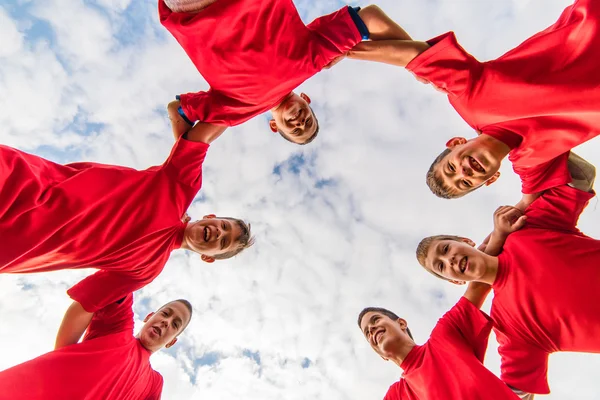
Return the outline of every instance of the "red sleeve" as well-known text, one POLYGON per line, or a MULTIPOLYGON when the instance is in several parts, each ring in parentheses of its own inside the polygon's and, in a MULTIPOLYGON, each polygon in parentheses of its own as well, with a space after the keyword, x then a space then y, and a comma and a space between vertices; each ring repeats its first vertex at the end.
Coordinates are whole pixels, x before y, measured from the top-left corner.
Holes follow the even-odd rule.
POLYGON ((464 297, 462 297, 457 304, 440 319, 436 327, 432 333, 432 337, 440 334, 454 336, 458 334, 461 340, 471 348, 475 356, 483 363, 490 333, 492 329, 492 320, 485 314, 464 297))
POLYGON ((201 142, 195 142, 180 138, 174 146, 169 157, 164 163, 164 167, 172 177, 174 179, 179 182, 194 188, 200 189, 202 182, 202 167, 209 145, 201 142))
POLYGON ((481 63, 463 49, 458 43, 453 32, 449 32, 428 41, 431 47, 413 59, 405 68, 421 79, 431 83, 441 90, 453 96, 461 96, 468 91, 472 91, 471 86, 473 82, 477 82, 479 77, 482 73, 483 68, 481 63))
POLYGON ((135 279, 128 274, 111 271, 101 270, 87 277, 72 287, 67 291, 68 295, 74 300, 80 303, 87 312, 95 312, 111 304, 116 302, 151 282, 152 279, 135 279))
POLYGON ((362 41, 362 36, 349 11, 348 6, 344 7, 333 13, 318 18, 311 22, 307 27, 314 35, 315 41, 318 45, 314 47, 314 51, 310 52, 315 57, 319 57, 319 63, 322 67, 328 64, 337 57, 344 54, 357 44, 362 41))
POLYGON ((154 380, 153 385, 150 392, 144 399, 145 400, 161 400, 162 393, 163 383, 164 382, 162 376, 157 372, 155 372, 156 379, 154 380))
POLYGON ((568 184, 572 181, 571 175, 568 168, 568 163, 569 151, 552 160, 532 167, 513 167, 515 173, 519 175, 522 183, 522 193, 527 194, 539 193, 552 188, 568 184))
POLYGON ((588 204, 590 199, 594 197, 595 193, 585 192, 567 185, 563 185, 546 191, 530 205, 526 211, 528 227, 534 227, 580 233, 577 227, 578 220, 580 215, 588 204))
POLYGON ((496 336, 499 343, 499 347, 498 351, 501 358, 501 380, 510 386, 524 392, 535 394, 549 394, 550 391, 547 380, 548 364, 548 353, 519 341, 511 341, 506 335, 495 329, 496 336))
MULTIPOLYGON (((184 94, 179 95, 180 104, 181 108, 188 120, 193 122, 200 121, 206 122, 218 125, 232 126, 228 114, 227 109, 222 106, 223 98, 219 99, 217 94, 211 90, 184 94)), ((235 105, 231 105, 231 108, 235 109, 235 105)), ((234 101, 232 99, 228 101, 234 101)))
POLYGON ((127 330, 133 332, 134 324, 134 314, 132 309, 133 305, 133 294, 130 294, 119 300, 95 312, 91 322, 84 337, 83 341, 89 340, 115 333, 122 332, 127 330))
POLYGON ((400 382, 396 382, 390 386, 384 398, 384 400, 400 400, 399 390, 400 382))

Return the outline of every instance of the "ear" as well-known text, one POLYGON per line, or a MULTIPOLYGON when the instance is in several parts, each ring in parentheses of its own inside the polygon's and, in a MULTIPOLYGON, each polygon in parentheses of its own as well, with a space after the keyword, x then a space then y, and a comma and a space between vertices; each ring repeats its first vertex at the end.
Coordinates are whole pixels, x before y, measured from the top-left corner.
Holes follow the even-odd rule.
POLYGON ((398 323, 402 330, 406 330, 407 326, 407 324, 406 320, 402 319, 403 318, 399 318, 395 321, 398 323))
POLYGON ((311 103, 311 100, 309 96, 304 93, 302 93, 301 92, 300 97, 303 99, 309 104, 311 103))
POLYGON ((275 133, 278 132, 278 128, 275 120, 273 119, 272 118, 269 122, 269 124, 271 131, 275 133))
POLYGON ((213 263, 215 260, 215 258, 202 254, 201 257, 201 259, 205 262, 209 263, 213 263))
POLYGON ((154 314, 154 312, 152 312, 148 314, 143 321, 144 323, 148 321, 154 314))
POLYGON ((500 172, 498 171, 483 184, 486 186, 488 186, 495 182, 500 176, 500 172))
POLYGON ((454 148, 455 146, 464 144, 468 141, 463 137, 453 137, 446 143, 446 147, 450 149, 454 148))
POLYGON ((463 285, 467 283, 464 281, 450 280, 448 281, 456 285, 463 285))
POLYGON ((460 239, 465 243, 473 247, 477 246, 476 245, 471 239, 465 238, 460 239))
POLYGON ((168 348, 167 349, 174 345, 177 341, 179 339, 175 338, 164 346, 166 347, 164 348, 168 348))
POLYGON ((202 218, 205 219, 212 219, 216 218, 216 215, 214 214, 210 214, 206 215, 202 218))

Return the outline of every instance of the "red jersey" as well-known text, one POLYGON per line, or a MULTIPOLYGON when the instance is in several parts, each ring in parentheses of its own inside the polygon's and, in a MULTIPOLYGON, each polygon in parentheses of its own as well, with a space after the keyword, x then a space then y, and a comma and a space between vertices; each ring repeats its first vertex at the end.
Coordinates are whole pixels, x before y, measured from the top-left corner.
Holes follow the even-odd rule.
POLYGON ((68 293, 89 312, 93 312, 148 284, 161 272, 172 250, 180 248, 185 226, 180 220, 201 187, 203 162, 209 145, 179 139, 165 164, 140 171, 123 167, 90 163, 60 165, 8 147, 0 146, 0 254, 0 273, 29 273, 75 268, 97 268, 102 270, 80 282, 68 293))
POLYGON ((499 58, 488 62, 479 62, 459 45, 451 31, 428 42, 433 45, 407 65, 407 69, 446 92, 451 104, 469 125, 479 133, 487 134, 507 144, 512 150, 509 155, 515 171, 523 179, 523 193, 539 192, 554 186, 570 182, 570 177, 563 172, 561 183, 554 174, 548 183, 541 179, 545 170, 554 170, 547 163, 600 133, 600 76, 597 72, 600 64, 597 50, 600 46, 600 2, 592 0, 579 0, 565 10, 557 22, 499 58))
POLYGON ((477 400, 518 400, 512 390, 482 364, 492 326, 491 320, 463 296, 458 303, 439 320, 428 341, 423 345, 414 347, 400 366, 404 371, 403 377, 389 388, 384 400, 429 400, 452 399, 477 400))
POLYGON ((291 0, 220 0, 196 14, 173 13, 163 2, 159 0, 159 14, 161 22, 177 40, 210 86, 209 91, 180 95, 181 108, 189 120, 232 126, 238 125, 276 106, 297 86, 320 71, 336 57, 344 54, 363 39, 351 14, 355 10, 345 7, 334 13, 319 18, 305 26, 291 0))
POLYGON ((600 281, 600 241, 585 236, 576 227, 578 218, 589 200, 595 195, 564 185, 546 192, 526 210, 527 222, 524 228, 509 235, 499 259, 498 275, 493 286, 494 294, 491 313, 500 346, 499 351, 502 360, 501 377, 504 382, 525 392, 543 394, 549 393, 547 374, 548 355, 555 351, 600 352, 600 302, 598 297, 600 281))
POLYGON ((59 400, 74 399, 97 400, 159 400, 162 392, 163 378, 159 373, 153 370, 149 362, 150 354, 133 335, 134 319, 132 308, 132 297, 131 293, 118 303, 114 303, 96 312, 82 342, 56 350, 16 366, 0 372, 0 400, 59 400))

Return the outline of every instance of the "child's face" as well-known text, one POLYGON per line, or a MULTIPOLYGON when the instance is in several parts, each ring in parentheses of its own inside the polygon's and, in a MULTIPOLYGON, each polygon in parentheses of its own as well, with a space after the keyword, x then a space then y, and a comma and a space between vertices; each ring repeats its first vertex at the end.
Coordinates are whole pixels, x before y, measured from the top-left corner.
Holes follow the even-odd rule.
POLYGON ((442 159, 436 166, 436 173, 443 181, 445 186, 449 187, 452 192, 461 194, 469 192, 482 185, 488 185, 494 182, 499 176, 499 170, 502 160, 498 160, 477 138, 468 141, 463 138, 453 138, 446 145, 452 151, 442 159))
POLYGON ((278 107, 272 110, 273 119, 270 122, 270 127, 273 132, 281 132, 286 138, 295 143, 302 144, 310 140, 316 132, 318 124, 316 119, 309 105, 311 100, 303 93, 299 96, 292 92, 278 107))
POLYGON ((366 340, 368 341, 374 351, 386 360, 394 356, 398 351, 402 344, 408 341, 412 341, 405 331, 407 322, 402 319, 394 320, 383 314, 378 312, 368 312, 362 318, 360 327, 366 340))
POLYGON ((194 251, 206 257, 210 257, 235 250, 238 246, 238 241, 242 234, 240 226, 233 220, 217 218, 213 215, 207 215, 201 220, 190 223, 185 231, 186 241, 189 247, 194 251))
POLYGON ((174 301, 163 306, 155 313, 149 314, 144 321, 145 323, 138 336, 143 346, 147 349, 154 352, 164 347, 170 347, 176 342, 176 338, 186 327, 190 320, 191 315, 187 307, 182 302, 174 301))
POLYGON ((451 240, 436 240, 430 245, 425 262, 425 266, 437 275, 439 275, 451 281, 458 282, 480 281, 484 276, 488 267, 486 261, 481 252, 473 247, 474 243, 465 239, 467 242, 451 240))

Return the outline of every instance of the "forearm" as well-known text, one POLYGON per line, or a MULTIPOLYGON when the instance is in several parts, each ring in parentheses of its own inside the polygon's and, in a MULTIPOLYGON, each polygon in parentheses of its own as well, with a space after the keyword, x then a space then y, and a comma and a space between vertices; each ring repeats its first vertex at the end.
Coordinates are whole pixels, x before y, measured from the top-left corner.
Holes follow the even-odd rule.
POLYGON ((376 5, 370 5, 359 10, 358 14, 368 29, 370 40, 376 41, 383 40, 413 40, 406 31, 390 18, 376 5))
POLYGON ((59 349, 66 346, 77 343, 85 331, 92 320, 93 313, 86 312, 79 302, 74 301, 66 312, 61 323, 56 339, 55 346, 55 350, 59 349))
POLYGON ((491 286, 485 283, 477 282, 470 282, 464 295, 476 308, 481 308, 487 297, 491 291, 491 286))
POLYGON ((379 62, 404 67, 420 54, 430 47, 426 42, 422 42, 409 40, 381 40, 379 41, 372 41, 362 42, 358 44, 352 49, 348 53, 347 57, 352 59, 379 62))

